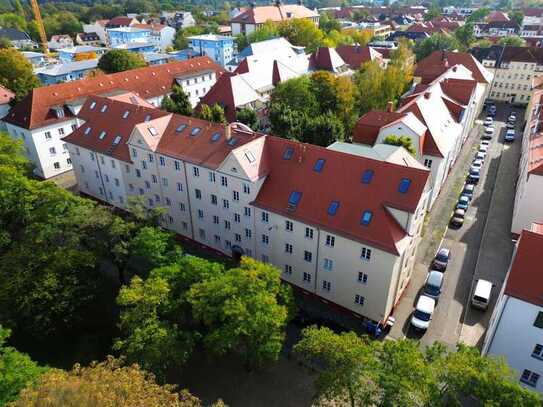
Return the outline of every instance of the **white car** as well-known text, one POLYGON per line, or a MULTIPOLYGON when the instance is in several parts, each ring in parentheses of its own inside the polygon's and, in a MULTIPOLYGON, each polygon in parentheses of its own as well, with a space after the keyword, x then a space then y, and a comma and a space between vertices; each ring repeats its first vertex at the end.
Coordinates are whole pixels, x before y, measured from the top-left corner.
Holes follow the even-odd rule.
POLYGON ((488 140, 482 140, 480 143, 480 145, 488 146, 490 145, 490 141, 488 140))
POLYGON ((476 156, 475 154, 475 159, 478 160, 484 160, 486 156, 486 153, 481 152, 477 152, 476 156))
POLYGON ((483 165, 483 160, 479 159, 477 159, 472 162, 471 169, 476 169, 481 170, 481 169, 483 165))
POLYGON ((487 153, 488 151, 489 146, 485 145, 481 145, 480 143, 479 148, 478 152, 479 151, 482 152, 487 153))
POLYGON ((493 124, 493 118, 489 116, 488 118, 487 116, 483 123, 485 127, 492 126, 493 124))
POLYGON ((411 319, 411 325, 418 329, 422 330, 426 330, 429 326, 435 307, 435 300, 425 295, 421 295, 418 300, 416 307, 411 319))
POLYGON ((493 135, 494 133, 494 128, 490 127, 485 127, 484 132, 485 134, 489 135, 493 135))

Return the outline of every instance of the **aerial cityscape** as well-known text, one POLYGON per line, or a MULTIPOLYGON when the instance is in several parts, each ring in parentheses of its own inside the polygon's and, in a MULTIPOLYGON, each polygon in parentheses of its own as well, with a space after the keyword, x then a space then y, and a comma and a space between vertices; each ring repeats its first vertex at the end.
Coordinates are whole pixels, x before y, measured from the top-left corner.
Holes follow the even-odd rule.
POLYGON ((296 0, 152 0, 90 1, 0 0, 0 407, 177 407, 542 406, 543 400, 543 271, 537 252, 543 252, 543 8, 541 1, 480 0, 296 0))

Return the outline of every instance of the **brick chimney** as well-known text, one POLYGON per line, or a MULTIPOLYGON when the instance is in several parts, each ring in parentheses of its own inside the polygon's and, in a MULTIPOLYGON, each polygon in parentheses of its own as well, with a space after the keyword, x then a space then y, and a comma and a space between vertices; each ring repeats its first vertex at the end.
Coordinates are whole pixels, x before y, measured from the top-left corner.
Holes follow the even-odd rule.
POLYGON ((232 135, 231 125, 230 124, 226 124, 225 126, 225 130, 224 134, 226 141, 229 141, 231 139, 232 135))
POLYGON ((390 113, 392 113, 394 110, 394 105, 392 101, 388 101, 387 104, 387 106, 386 111, 390 113))

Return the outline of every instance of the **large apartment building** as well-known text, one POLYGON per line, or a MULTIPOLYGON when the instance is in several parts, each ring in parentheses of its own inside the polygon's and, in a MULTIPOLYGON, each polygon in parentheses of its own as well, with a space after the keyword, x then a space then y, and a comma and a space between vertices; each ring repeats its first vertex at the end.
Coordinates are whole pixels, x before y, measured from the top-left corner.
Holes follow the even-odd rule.
POLYGON ((199 101, 215 83, 222 72, 221 68, 207 57, 199 57, 194 59, 132 70, 33 89, 23 100, 13 107, 8 115, 3 118, 9 134, 14 138, 23 140, 29 158, 35 166, 35 175, 46 179, 72 169, 71 159, 62 139, 79 125, 77 115, 88 96, 92 94, 108 94, 122 92, 132 92, 153 105, 160 106, 162 98, 170 92, 174 84, 180 85, 189 96, 192 104, 196 105, 199 101))
POLYGON ((543 77, 539 77, 534 80, 534 89, 532 98, 526 110, 526 123, 522 140, 522 148, 516 187, 516 192, 512 223, 512 234, 519 235, 523 229, 529 228, 532 223, 543 221, 543 132, 541 126, 543 119, 541 112, 541 107, 543 104, 543 77))
POLYGON ((532 88, 531 85, 534 78, 540 76, 543 71, 543 49, 536 47, 524 47, 502 46, 496 45, 488 48, 475 48, 470 51, 482 64, 486 68, 494 74, 489 96, 493 100, 525 105, 530 101, 532 88))
POLYGON ((411 277, 429 192, 429 172, 423 168, 397 164, 256 133, 238 122, 225 126, 99 96, 87 98, 78 115, 81 124, 78 129, 63 139, 73 159, 75 172, 81 192, 120 208, 129 209, 126 202, 138 196, 148 208, 159 206, 166 208, 162 226, 229 256, 247 255, 275 265, 282 270, 282 279, 304 292, 360 318, 383 322, 389 316, 411 277))

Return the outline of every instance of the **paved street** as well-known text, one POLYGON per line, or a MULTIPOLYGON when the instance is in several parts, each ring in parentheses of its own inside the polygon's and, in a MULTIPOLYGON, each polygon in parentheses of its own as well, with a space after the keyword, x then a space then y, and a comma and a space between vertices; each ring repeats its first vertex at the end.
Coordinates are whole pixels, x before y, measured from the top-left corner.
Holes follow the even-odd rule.
MULTIPOLYGON (((492 300, 492 307, 507 270, 512 252, 510 229, 514 191, 521 141, 517 140, 512 146, 503 146, 504 122, 511 109, 502 105, 498 109, 495 125, 497 136, 493 138, 473 200, 466 214, 466 220, 462 228, 455 230, 446 227, 464 182, 465 176, 479 143, 482 128, 479 124, 473 129, 444 187, 429 216, 425 229, 425 234, 417 255, 417 264, 411 283, 394 313, 397 323, 389 335, 394 338, 408 337, 421 340, 422 344, 428 345, 438 340, 454 348, 462 334, 462 340, 472 345, 479 343, 491 313, 491 308, 485 313, 474 311, 466 313, 474 272, 496 284, 492 300), (428 331, 422 335, 411 328, 409 322, 411 314, 427 274, 432 258, 440 244, 441 235, 443 239, 441 246, 450 248, 452 258, 446 272, 443 290, 428 331), (464 316, 467 322, 463 326, 464 316), (485 254, 480 255, 480 248, 485 254)), ((518 123, 522 123, 523 113, 518 112, 518 123)))

